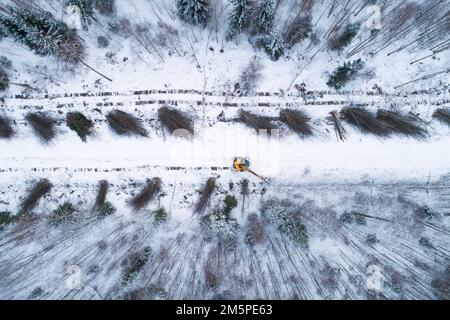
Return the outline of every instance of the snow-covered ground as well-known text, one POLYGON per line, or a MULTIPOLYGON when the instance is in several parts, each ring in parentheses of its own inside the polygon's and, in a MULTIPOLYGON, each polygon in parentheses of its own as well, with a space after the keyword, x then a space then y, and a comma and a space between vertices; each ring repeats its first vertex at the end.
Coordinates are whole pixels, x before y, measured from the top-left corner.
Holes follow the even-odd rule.
MULTIPOLYGON (((33 89, 12 85, 1 96, 0 113, 14 120, 15 135, 10 139, 0 139, 0 213, 18 214, 22 200, 37 181, 45 177, 54 185, 27 218, 0 229, 0 299, 96 299, 115 298, 154 299, 181 298, 380 299, 448 299, 448 286, 438 286, 450 268, 450 128, 431 117, 436 109, 450 107, 449 72, 426 78, 430 74, 448 70, 450 58, 446 50, 418 62, 414 62, 433 53, 430 49, 449 38, 445 35, 423 46, 421 30, 412 31, 393 43, 376 42, 349 58, 364 60, 366 75, 337 91, 326 86, 328 74, 348 59, 348 55, 371 34, 364 25, 350 46, 340 53, 327 48, 325 35, 346 9, 355 10, 346 18, 350 22, 365 22, 367 11, 357 9, 362 1, 341 1, 333 11, 336 1, 315 1, 312 11, 315 40, 308 39, 288 50, 279 61, 271 61, 265 53, 251 45, 245 33, 228 42, 224 37, 229 1, 214 1, 214 18, 205 28, 182 23, 176 13, 175 0, 116 0, 115 18, 97 15, 97 21, 86 30, 78 30, 87 51, 84 62, 113 81, 109 81, 82 65, 70 68, 51 57, 39 57, 9 38, 0 39, 0 54, 11 60, 10 81, 29 84, 33 89), (343 122, 348 136, 344 142, 337 139, 328 113, 350 105, 362 106, 374 113, 380 108, 413 114, 423 121, 429 135, 423 139, 395 135, 381 138, 366 134, 343 122), (316 136, 303 140, 281 123, 271 137, 259 135, 235 119, 240 108, 265 116, 277 117, 283 108, 304 110, 310 117, 316 136), (226 195, 237 198, 237 206, 230 213, 239 226, 232 239, 206 236, 203 217, 223 208, 226 195), (187 140, 169 136, 158 121, 158 109, 164 104, 182 111, 194 119, 195 139, 187 140), (294 242, 285 230, 267 216, 266 202, 274 199, 305 226, 309 237, 307 249, 294 242), (118 137, 108 126, 105 115, 114 108, 134 114, 149 132, 149 137, 118 137), (57 137, 46 145, 37 139, 24 118, 29 111, 44 111, 57 120, 57 137), (65 125, 65 114, 71 111, 80 111, 95 122, 94 134, 84 142, 65 125), (256 56, 260 62, 260 75, 250 96, 239 96, 234 89, 243 69, 256 56), (127 203, 145 186, 146 180, 157 177, 163 182, 159 194, 142 210, 136 213, 127 203), (147 35, 155 47, 144 46, 138 35, 113 33, 107 28, 112 19, 148 26, 147 35), (118 210, 113 215, 102 218, 92 211, 100 179, 110 183, 107 199, 118 210), (77 208, 75 221, 57 227, 49 225, 48 218, 66 200, 77 208), (269 183, 247 173, 232 172, 231 161, 236 154, 249 157, 256 172, 270 177, 269 183), (207 178, 216 177, 216 185, 205 211, 194 213, 207 178), (124 281, 130 257, 136 254, 145 261, 129 281, 124 281), (249 244, 248 233, 256 225, 263 237, 258 243, 249 244), (164 223, 155 223, 155 211, 163 207, 170 216, 164 223), (97 36, 105 36, 110 43, 105 49, 97 47, 97 36), (250 181, 248 195, 243 190, 244 177, 250 181), (409 46, 398 52, 387 54, 405 45, 409 46), (257 224, 248 217, 256 213, 257 224), (296 89, 303 83, 305 93, 296 89)), ((281 30, 295 1, 281 1, 274 26, 281 30)), ((34 0, 57 17, 67 18, 59 2, 34 0)), ((394 1, 381 11, 384 19, 401 1, 394 1)), ((427 1, 413 0, 412 4, 423 4, 427 1)))

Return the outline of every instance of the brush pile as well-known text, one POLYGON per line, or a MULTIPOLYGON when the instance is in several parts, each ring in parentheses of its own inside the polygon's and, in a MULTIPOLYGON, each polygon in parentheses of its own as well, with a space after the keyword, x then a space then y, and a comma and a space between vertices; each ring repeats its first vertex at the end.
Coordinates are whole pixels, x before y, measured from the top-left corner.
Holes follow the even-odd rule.
POLYGON ((111 202, 107 201, 106 200, 106 196, 109 188, 109 184, 107 180, 101 180, 99 183, 99 188, 95 202, 92 211, 97 213, 99 218, 104 218, 113 214, 117 211, 117 210, 111 202))
POLYGON ((257 244, 261 243, 266 239, 264 227, 258 216, 254 213, 253 213, 248 216, 247 220, 246 229, 245 242, 253 246, 257 244))
POLYGON ((342 125, 340 119, 336 110, 330 112, 330 118, 333 124, 335 130, 336 136, 338 140, 345 141, 346 137, 346 133, 345 129, 342 125))
POLYGON ((109 188, 109 184, 107 180, 101 180, 99 183, 99 188, 94 206, 94 210, 99 210, 104 207, 106 199, 106 196, 109 188))
POLYGON ((303 138, 314 135, 312 129, 309 123, 311 119, 303 112, 299 110, 284 109, 280 111, 280 118, 282 122, 286 123, 287 126, 303 138))
POLYGON ((32 188, 27 196, 21 201, 20 205, 19 212, 23 214, 28 212, 34 208, 37 204, 40 199, 51 190, 52 186, 52 184, 46 179, 42 179, 32 188))
POLYGON ((393 111, 383 110, 379 110, 375 116, 367 110, 357 107, 347 107, 342 109, 341 114, 341 118, 358 129, 365 133, 369 133, 378 136, 384 137, 393 134, 400 134, 417 138, 424 138, 428 136, 427 130, 417 123, 421 120, 413 115, 406 115, 393 111))
POLYGON ((214 178, 209 178, 203 190, 202 189, 201 195, 197 204, 194 210, 195 213, 199 213, 203 212, 203 211, 207 205, 215 188, 216 184, 216 179, 214 178))
POLYGON ((50 117, 44 113, 40 112, 30 113, 25 116, 25 118, 32 128, 34 132, 43 142, 47 143, 51 140, 56 136, 56 132, 55 128, 56 124, 55 120, 50 117))
POLYGON ((172 134, 175 132, 179 132, 181 134, 182 130, 188 132, 191 137, 194 135, 194 131, 193 127, 192 120, 187 117, 186 115, 179 111, 168 107, 163 105, 158 111, 158 115, 159 119, 164 127, 172 134))
POLYGON ((121 264, 123 269, 122 274, 122 282, 124 286, 129 283, 136 278, 136 277, 145 265, 149 259, 151 255, 152 251, 150 247, 146 247, 141 250, 137 252, 134 252, 130 254, 123 260, 121 264))
POLYGON ((270 136, 272 128, 273 129, 277 129, 270 121, 267 117, 265 117, 253 114, 242 109, 239 112, 239 118, 238 120, 258 132, 261 130, 267 130, 267 131, 270 136))
POLYGON ((136 135, 146 137, 148 136, 148 133, 136 117, 128 113, 116 109, 109 112, 106 117, 110 127, 116 133, 120 135, 136 135))
POLYGON ((49 217, 49 224, 53 225, 54 226, 59 226, 59 225, 68 223, 73 221, 75 217, 74 215, 77 211, 73 205, 69 202, 66 202, 61 205, 55 210, 52 213, 49 217))
POLYGON ((8 139, 12 137, 14 133, 13 129, 12 128, 11 121, 10 119, 6 117, 0 116, 0 138, 3 138, 8 139))
POLYGON ((160 190, 161 188, 161 180, 158 178, 154 178, 148 182, 145 188, 137 195, 132 199, 130 200, 129 205, 134 209, 132 210, 138 211, 145 207, 154 197, 160 190))
POLYGON ((389 131, 389 132, 401 134, 417 138, 425 138, 428 134, 426 130, 417 124, 417 120, 415 117, 408 115, 403 115, 399 113, 392 111, 383 110, 379 110, 376 119, 385 125, 389 131))
POLYGON ((450 110, 448 109, 437 109, 433 114, 433 118, 434 118, 450 126, 450 110))
POLYGON ((356 107, 347 107, 342 109, 341 113, 341 117, 348 123, 365 133, 369 133, 378 136, 387 136, 390 132, 390 128, 383 122, 376 118, 373 114, 366 110, 362 108, 356 107))
POLYGON ((86 138, 92 133, 93 126, 94 126, 93 122, 81 113, 79 112, 69 112, 66 117, 66 123, 68 127, 72 130, 76 132, 83 142, 86 142, 86 138))
POLYGON ((299 214, 297 213, 290 212, 288 204, 279 201, 275 199, 271 199, 263 204, 261 211, 263 217, 267 219, 270 224, 277 226, 278 230, 287 235, 292 240, 297 244, 304 248, 308 248, 308 235, 307 231, 306 226, 302 224, 301 219, 299 214))

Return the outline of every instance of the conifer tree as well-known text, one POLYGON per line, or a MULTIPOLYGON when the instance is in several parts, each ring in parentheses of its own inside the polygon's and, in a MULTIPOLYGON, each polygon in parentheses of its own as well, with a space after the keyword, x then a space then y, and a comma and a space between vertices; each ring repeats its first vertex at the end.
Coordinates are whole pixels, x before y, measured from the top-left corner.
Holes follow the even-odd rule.
POLYGON ((263 0, 260 5, 258 9, 258 26, 259 32, 264 33, 268 33, 271 29, 273 24, 274 16, 274 4, 273 0, 263 0))
POLYGON ((35 9, 27 6, 25 7, 7 7, 0 15, 0 26, 2 26, 6 35, 17 41, 22 43, 38 54, 43 56, 48 55, 53 55, 66 62, 75 63, 81 59, 83 54, 83 47, 75 31, 71 30, 63 23, 57 20, 48 12, 35 9))
POLYGON ((352 23, 354 24, 349 24, 345 26, 341 33, 330 39, 329 44, 331 49, 339 51, 343 49, 349 45, 355 37, 357 34, 360 28, 360 23, 352 23))
POLYGON ((251 4, 251 0, 231 0, 232 8, 228 20, 228 27, 226 37, 227 40, 231 40, 233 37, 247 29, 250 23, 251 4))
POLYGON ((265 36, 259 40, 259 44, 269 56, 271 60, 276 61, 284 54, 284 46, 282 38, 280 34, 278 33, 272 33, 270 34, 265 36))
POLYGON ((364 66, 364 62, 360 59, 350 62, 345 62, 343 65, 336 68, 330 76, 327 82, 327 85, 336 89, 340 89, 348 82, 356 77, 359 72, 364 66))
POLYGON ((177 7, 178 13, 181 19, 186 22, 193 24, 205 24, 209 16, 209 0, 177 0, 177 7))

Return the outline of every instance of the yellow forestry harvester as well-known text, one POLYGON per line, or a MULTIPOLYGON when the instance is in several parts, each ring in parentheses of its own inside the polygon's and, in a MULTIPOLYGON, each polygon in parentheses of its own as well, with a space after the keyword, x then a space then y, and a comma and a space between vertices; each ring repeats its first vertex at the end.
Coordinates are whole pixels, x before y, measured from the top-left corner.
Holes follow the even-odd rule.
POLYGON ((233 163, 233 169, 237 172, 244 172, 246 171, 254 175, 264 181, 268 181, 268 178, 260 175, 249 169, 250 163, 251 162, 247 159, 243 157, 235 157, 233 163))

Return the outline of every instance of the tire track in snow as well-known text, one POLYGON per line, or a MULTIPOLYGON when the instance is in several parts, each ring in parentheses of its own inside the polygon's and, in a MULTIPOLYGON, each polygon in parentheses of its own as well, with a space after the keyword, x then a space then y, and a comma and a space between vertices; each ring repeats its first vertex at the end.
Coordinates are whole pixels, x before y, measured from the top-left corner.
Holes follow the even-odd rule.
POLYGON ((66 108, 70 109, 81 106, 92 108, 107 107, 119 107, 132 108, 146 106, 157 106, 165 104, 173 106, 205 106, 221 108, 225 107, 246 108, 278 108, 324 106, 333 106, 346 105, 350 103, 365 106, 396 103, 400 105, 413 105, 440 106, 450 103, 450 98, 446 92, 435 92, 428 90, 405 93, 387 94, 376 92, 367 92, 349 91, 345 92, 323 91, 309 91, 299 94, 259 92, 252 96, 241 96, 226 92, 202 92, 198 90, 142 90, 129 93, 111 92, 84 93, 51 94, 40 96, 27 96, 17 95, 4 98, 5 106, 16 109, 55 109, 60 110, 66 108))
MULTIPOLYGON (((26 100, 33 99, 38 99, 51 100, 60 98, 77 97, 97 97, 120 96, 136 96, 160 94, 191 94, 209 96, 228 96, 241 97, 238 95, 224 91, 205 91, 193 89, 170 89, 166 90, 156 89, 149 89, 145 90, 139 90, 128 92, 109 91, 107 92, 93 92, 54 94, 46 94, 41 96, 13 95, 5 98, 8 99, 22 99, 26 100)), ((335 95, 349 96, 350 95, 384 96, 393 97, 400 97, 422 95, 433 95, 446 93, 450 93, 450 89, 440 91, 431 89, 429 90, 424 90, 407 92, 387 93, 383 93, 379 91, 339 91, 339 92, 331 90, 306 90, 302 92, 294 93, 272 92, 256 92, 254 96, 261 97, 277 97, 282 96, 291 97, 312 96, 335 95)))

